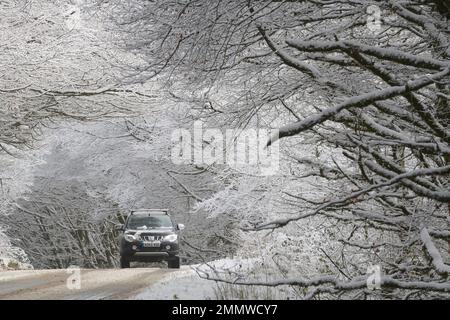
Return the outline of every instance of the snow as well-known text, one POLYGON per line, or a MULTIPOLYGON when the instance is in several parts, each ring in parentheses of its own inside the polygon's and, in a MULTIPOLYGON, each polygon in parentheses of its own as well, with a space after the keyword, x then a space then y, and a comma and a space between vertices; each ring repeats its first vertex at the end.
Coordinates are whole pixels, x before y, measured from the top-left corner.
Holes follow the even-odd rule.
MULTIPOLYGON (((349 98, 345 101, 333 107, 328 108, 321 112, 310 116, 300 121, 286 125, 280 128, 278 136, 272 136, 268 144, 269 145, 273 144, 278 139, 295 135, 310 129, 316 125, 330 119, 341 111, 355 107, 362 108, 367 106, 375 102, 389 99, 403 94, 411 90, 417 90, 427 86, 444 77, 450 73, 450 68, 448 68, 443 71, 436 73, 431 76, 422 77, 416 80, 410 81, 405 85, 399 86, 392 86, 381 90, 377 90, 367 93, 349 98)), ((446 134, 444 129, 444 135, 446 134)))
POLYGON ((290 40, 286 40, 287 44, 299 50, 308 52, 342 50, 346 50, 351 49, 383 59, 390 60, 402 64, 438 70, 448 67, 448 62, 438 60, 424 56, 419 56, 408 53, 392 48, 383 48, 365 45, 357 42, 348 40, 346 41, 312 41, 290 40))
POLYGON ((131 299, 144 300, 185 300, 196 299, 194 300, 214 299, 214 282, 200 278, 192 268, 188 267, 183 267, 181 271, 175 273, 171 273, 164 277, 162 280, 148 288, 131 299))
POLYGON ((449 266, 445 264, 441 255, 439 251, 434 244, 429 234, 428 230, 425 227, 421 229, 420 235, 421 239, 426 248, 428 253, 432 259, 433 264, 437 271, 441 273, 447 274, 450 273, 450 266, 449 266))
POLYGON ((235 271, 250 268, 256 260, 252 259, 222 259, 204 264, 200 264, 181 267, 180 271, 169 273, 158 282, 149 287, 131 299, 144 300, 201 300, 216 299, 215 291, 216 289, 216 282, 211 280, 202 279, 197 272, 207 271, 211 273, 213 268, 220 273, 224 272, 235 271))

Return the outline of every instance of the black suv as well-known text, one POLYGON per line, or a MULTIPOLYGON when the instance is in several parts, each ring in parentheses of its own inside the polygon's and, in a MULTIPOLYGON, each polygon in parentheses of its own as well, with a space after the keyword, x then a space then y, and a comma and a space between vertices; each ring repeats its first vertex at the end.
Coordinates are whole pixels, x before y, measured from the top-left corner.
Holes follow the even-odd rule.
POLYGON ((163 209, 143 209, 131 212, 124 225, 119 226, 119 230, 123 231, 120 237, 120 262, 121 268, 129 268, 132 261, 149 262, 154 262, 167 261, 169 268, 180 268, 179 247, 179 231, 184 229, 184 224, 175 224, 167 210, 163 209))

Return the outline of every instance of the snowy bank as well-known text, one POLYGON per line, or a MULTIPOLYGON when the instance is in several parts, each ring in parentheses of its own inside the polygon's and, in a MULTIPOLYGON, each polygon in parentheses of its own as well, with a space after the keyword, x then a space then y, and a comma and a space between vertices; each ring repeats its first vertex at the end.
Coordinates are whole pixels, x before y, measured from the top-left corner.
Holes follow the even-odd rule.
POLYGON ((32 264, 27 263, 23 263, 17 260, 12 258, 0 257, 0 271, 11 270, 32 270, 33 268, 32 264))
POLYGON ((223 273, 245 271, 253 266, 254 259, 239 260, 227 259, 222 259, 204 264, 200 264, 182 267, 179 271, 168 274, 155 284, 147 288, 132 299, 145 300, 201 300, 216 299, 217 286, 215 281, 207 280, 200 277, 197 272, 212 272, 213 268, 216 272, 223 273))

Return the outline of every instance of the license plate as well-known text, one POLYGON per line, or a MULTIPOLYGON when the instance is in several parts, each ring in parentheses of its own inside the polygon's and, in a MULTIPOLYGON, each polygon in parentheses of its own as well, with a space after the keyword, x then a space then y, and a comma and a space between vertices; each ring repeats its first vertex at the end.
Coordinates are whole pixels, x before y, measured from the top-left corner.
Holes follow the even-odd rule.
POLYGON ((143 243, 143 247, 159 247, 161 243, 159 242, 161 241, 144 241, 143 243))

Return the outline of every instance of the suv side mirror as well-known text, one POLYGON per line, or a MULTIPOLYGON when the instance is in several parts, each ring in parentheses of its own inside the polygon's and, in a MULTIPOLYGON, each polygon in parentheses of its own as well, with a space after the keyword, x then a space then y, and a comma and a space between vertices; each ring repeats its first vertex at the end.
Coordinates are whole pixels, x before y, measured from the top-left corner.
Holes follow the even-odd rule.
POLYGON ((183 224, 178 224, 177 227, 178 231, 179 229, 180 231, 185 229, 185 225, 183 224))
POLYGON ((122 224, 118 224, 120 225, 116 225, 115 224, 114 229, 118 231, 123 231, 124 229, 124 225, 122 224))

